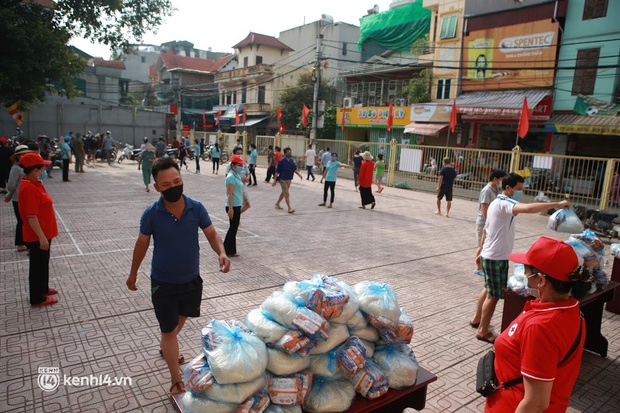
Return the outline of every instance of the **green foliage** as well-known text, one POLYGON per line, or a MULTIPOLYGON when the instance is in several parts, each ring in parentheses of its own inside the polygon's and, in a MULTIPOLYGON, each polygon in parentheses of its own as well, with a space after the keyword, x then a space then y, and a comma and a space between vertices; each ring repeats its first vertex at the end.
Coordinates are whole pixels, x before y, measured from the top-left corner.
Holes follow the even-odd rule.
POLYGON ((338 105, 337 107, 334 103, 326 104, 324 115, 324 125, 322 129, 317 129, 317 138, 335 138, 336 134, 336 131, 339 126, 336 121, 338 105))
MULTIPOLYGON (((282 122, 287 130, 301 129, 302 109, 304 103, 311 111, 307 119, 308 125, 307 130, 311 129, 312 117, 314 85, 312 81, 310 73, 301 73, 298 78, 296 85, 287 87, 280 96, 280 102, 282 113, 282 122)), ((319 90, 319 100, 326 100, 326 110, 325 114, 326 118, 325 124, 327 127, 328 106, 333 103, 336 92, 336 88, 321 79, 319 90)), ((335 111, 333 116, 335 120, 335 111)), ((319 129, 319 137, 321 133, 319 129)))
POLYGON ((170 0, 57 0, 52 10, 35 4, 18 0, 3 0, 0 4, 0 38, 5 46, 0 49, 0 101, 7 102, 22 101, 21 109, 28 109, 33 103, 45 100, 46 94, 53 93, 74 98, 78 93, 74 85, 74 78, 83 71, 86 62, 66 46, 72 37, 81 37, 110 46, 113 50, 122 51, 129 50, 130 44, 139 41, 146 32, 161 24, 163 16, 171 14, 172 8, 170 0))
POLYGON ((420 71, 417 77, 410 79, 409 83, 403 89, 404 93, 407 93, 410 103, 420 103, 431 102, 432 71, 429 69, 425 69, 420 71))

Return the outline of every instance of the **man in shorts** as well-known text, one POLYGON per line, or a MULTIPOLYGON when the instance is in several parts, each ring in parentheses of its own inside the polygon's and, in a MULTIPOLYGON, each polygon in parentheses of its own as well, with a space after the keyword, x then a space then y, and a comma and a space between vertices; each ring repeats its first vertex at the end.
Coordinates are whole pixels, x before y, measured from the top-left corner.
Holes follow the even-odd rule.
POLYGON ((171 394, 183 392, 184 388, 179 366, 185 359, 179 354, 178 335, 188 317, 199 317, 202 292, 202 280, 200 276, 198 228, 202 230, 214 252, 218 255, 220 272, 227 273, 230 268, 230 262, 225 252, 222 240, 217 233, 203 204, 183 195, 183 180, 177 163, 170 157, 156 159, 152 167, 155 188, 161 195, 160 199, 146 208, 142 215, 140 223, 140 232, 134 248, 130 273, 126 283, 130 290, 136 291, 138 270, 149 248, 151 237, 155 240, 151 268, 151 295, 156 317, 161 329, 160 354, 165 358, 171 377, 171 394))
POLYGON ((566 201, 547 203, 519 203, 522 196, 524 179, 518 174, 512 173, 505 176, 502 182, 502 193, 489 204, 482 240, 483 248, 481 254, 482 267, 484 271, 485 281, 485 287, 483 291, 486 295, 485 301, 478 300, 475 314, 481 314, 480 319, 473 318, 470 322, 471 327, 477 328, 476 339, 489 343, 494 343, 496 336, 488 329, 498 300, 504 298, 504 289, 507 285, 509 264, 508 256, 512 252, 515 235, 515 217, 521 213, 538 213, 553 208, 560 209, 571 205, 566 201))
POLYGON ((450 165, 450 158, 447 157, 443 159, 443 166, 440 171, 437 186, 437 209, 434 214, 441 215, 441 201, 445 195, 447 203, 445 217, 449 217, 450 209, 453 196, 453 188, 454 180, 457 175, 455 170, 450 165))
POLYGON ((284 157, 278 163, 276 167, 275 179, 272 186, 275 186, 278 181, 280 182, 281 192, 275 206, 276 209, 283 209, 280 205, 281 201, 284 199, 288 208, 288 213, 293 213, 296 211, 291 207, 289 190, 294 174, 296 174, 303 180, 302 176, 297 169, 296 164, 292 158, 292 153, 291 148, 288 147, 284 149, 284 157))

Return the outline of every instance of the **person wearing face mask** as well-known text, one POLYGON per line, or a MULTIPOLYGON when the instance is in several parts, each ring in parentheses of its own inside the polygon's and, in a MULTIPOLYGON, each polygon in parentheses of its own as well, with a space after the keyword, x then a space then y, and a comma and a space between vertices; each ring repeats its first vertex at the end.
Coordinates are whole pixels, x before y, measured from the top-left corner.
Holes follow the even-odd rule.
POLYGON ((487 397, 485 407, 487 413, 503 412, 552 413, 566 412, 573 387, 579 374, 586 333, 585 321, 580 318, 579 300, 590 288, 593 277, 586 268, 579 266, 579 261, 574 249, 563 241, 543 236, 535 241, 526 253, 511 253, 508 258, 514 262, 524 264, 528 287, 537 289, 539 297, 526 303, 522 313, 500 334, 495 342, 495 355, 494 368, 499 383, 516 380, 516 385, 498 389, 487 397))
MULTIPOLYGON (((39 138, 39 153, 41 157, 45 160, 51 160, 51 152, 52 148, 49 142, 49 138, 45 135, 41 135, 39 138)), ((53 178, 51 174, 52 168, 52 163, 46 166, 48 178, 53 178)))
POLYGON ((226 200, 225 207, 229 220, 229 228, 224 240, 224 246, 226 253, 229 257, 238 257, 236 242, 236 236, 239 225, 241 210, 244 205, 249 203, 245 197, 244 190, 244 184, 241 178, 240 173, 243 169, 245 163, 240 155, 233 155, 230 160, 230 170, 226 177, 226 200))
POLYGON ((184 362, 184 357, 179 354, 178 335, 184 325, 187 317, 199 317, 202 292, 202 280, 200 276, 200 253, 198 229, 202 230, 212 249, 218 256, 220 272, 227 273, 230 268, 230 262, 227 256, 221 239, 215 229, 204 205, 183 194, 183 181, 179 166, 172 157, 164 157, 156 159, 151 169, 155 190, 161 194, 161 198, 146 208, 141 217, 139 235, 134 248, 130 273, 126 282, 127 287, 133 291, 137 290, 137 278, 138 270, 150 246, 151 236, 154 240, 154 246, 151 267, 151 282, 150 287, 153 306, 161 330, 160 353, 164 358, 171 375, 171 395, 183 392, 184 388, 178 364, 184 362))
POLYGON ((335 152, 331 154, 331 160, 327 164, 324 170, 323 175, 321 181, 325 180, 324 185, 323 202, 318 206, 326 206, 327 197, 328 193, 328 189, 331 193, 329 206, 327 205, 328 208, 332 208, 334 201, 335 193, 335 187, 337 176, 338 167, 349 168, 351 167, 338 161, 338 156, 335 152))
POLYGON ((34 152, 22 155, 19 160, 19 165, 23 168, 24 175, 19 187, 18 202, 19 213, 23 222, 22 232, 24 243, 30 252, 29 259, 29 289, 31 306, 36 307, 51 305, 57 303, 58 299, 50 296, 57 294, 57 290, 49 287, 49 271, 50 249, 51 242, 58 234, 57 224, 51 196, 47 193, 41 181, 47 176, 46 166, 52 162, 42 159, 39 154, 34 152))
POLYGON ((485 278, 485 286, 479 297, 484 293, 486 296, 484 300, 477 300, 475 316, 470 322, 471 327, 477 327, 476 334, 476 339, 493 344, 496 337, 488 328, 498 300, 504 298, 504 289, 507 285, 509 265, 508 256, 512 251, 515 235, 515 217, 521 213, 539 213, 552 208, 561 208, 570 207, 569 203, 565 201, 550 203, 518 203, 522 197, 524 178, 517 174, 511 173, 504 177, 501 185, 502 191, 488 206, 485 225, 481 242, 483 246, 480 256, 485 278))
POLYGON ((24 173, 22 168, 19 164, 19 160, 24 154, 36 152, 34 150, 30 150, 27 145, 20 145, 15 148, 13 155, 11 155, 10 159, 13 163, 9 173, 9 177, 7 183, 7 192, 4 198, 4 202, 12 202, 13 207, 16 218, 15 243, 16 249, 19 253, 27 250, 23 240, 23 222, 19 213, 18 199, 19 193, 19 187, 24 173))

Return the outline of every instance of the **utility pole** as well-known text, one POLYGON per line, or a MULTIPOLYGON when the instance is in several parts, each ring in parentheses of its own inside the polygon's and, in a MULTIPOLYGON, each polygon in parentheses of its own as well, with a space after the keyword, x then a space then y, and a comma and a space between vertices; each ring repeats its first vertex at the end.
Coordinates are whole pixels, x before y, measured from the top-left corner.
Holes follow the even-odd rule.
POLYGON ((327 26, 333 24, 333 19, 330 15, 323 14, 318 22, 317 32, 316 53, 316 58, 312 80, 314 82, 312 114, 312 122, 310 136, 310 140, 313 146, 316 147, 317 129, 319 114, 319 95, 321 75, 322 44, 323 42, 324 31, 327 26), (321 23, 325 23, 325 27, 321 28, 321 23))

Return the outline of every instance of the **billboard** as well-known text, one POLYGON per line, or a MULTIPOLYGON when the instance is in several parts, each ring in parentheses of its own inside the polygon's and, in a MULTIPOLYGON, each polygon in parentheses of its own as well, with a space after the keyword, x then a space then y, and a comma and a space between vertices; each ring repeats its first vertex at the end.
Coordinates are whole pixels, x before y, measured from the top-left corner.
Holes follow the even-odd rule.
MULTIPOLYGON (((362 107, 344 108, 346 111, 344 123, 346 127, 379 128, 387 128, 388 107, 384 106, 370 106, 368 107, 362 107)), ((409 123, 410 109, 409 107, 394 106, 392 109, 393 123, 393 128, 402 128, 409 123)), ((343 108, 338 108, 337 113, 337 124, 341 126, 343 112, 343 108)))
POLYGON ((553 86, 558 36, 558 23, 547 19, 544 20, 476 31, 472 31, 464 40, 463 61, 464 66, 462 87, 462 91, 485 90, 518 89, 553 86))

